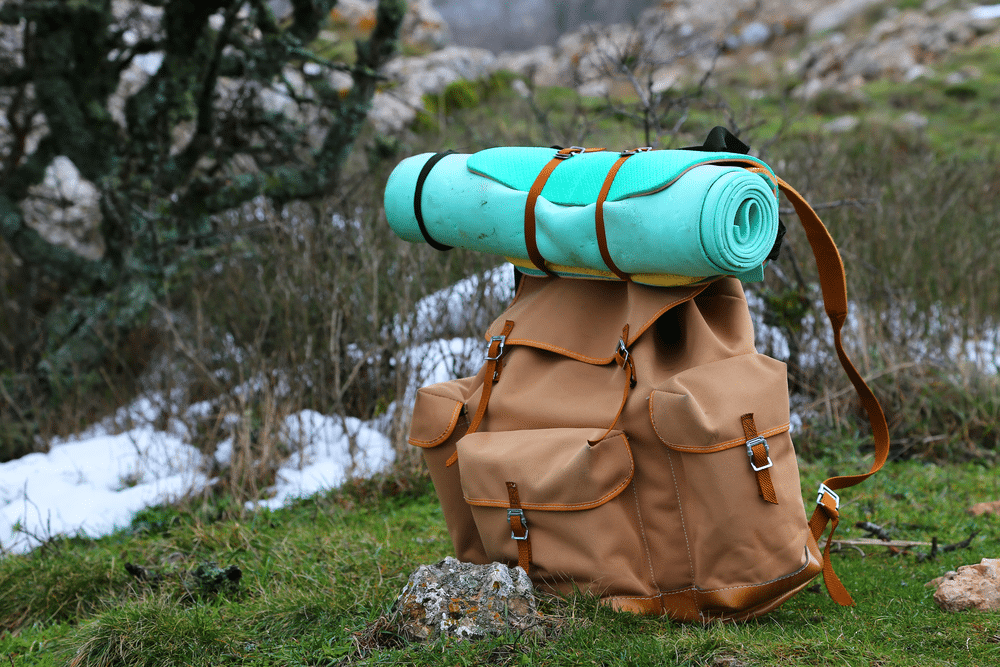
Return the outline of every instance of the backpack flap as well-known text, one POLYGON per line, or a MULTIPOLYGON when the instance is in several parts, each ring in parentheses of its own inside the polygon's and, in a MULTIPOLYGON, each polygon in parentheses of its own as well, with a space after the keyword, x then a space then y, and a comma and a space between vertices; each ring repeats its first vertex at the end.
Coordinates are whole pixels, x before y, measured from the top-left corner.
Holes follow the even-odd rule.
POLYGON ((463 468, 462 485, 490 560, 517 564, 529 571, 534 581, 546 583, 557 591, 568 592, 575 587, 594 590, 646 591, 650 584, 650 567, 635 568, 636 563, 649 563, 634 486, 635 465, 628 440, 622 432, 595 428, 553 428, 503 432, 478 432, 465 436, 458 444, 459 459, 463 468))

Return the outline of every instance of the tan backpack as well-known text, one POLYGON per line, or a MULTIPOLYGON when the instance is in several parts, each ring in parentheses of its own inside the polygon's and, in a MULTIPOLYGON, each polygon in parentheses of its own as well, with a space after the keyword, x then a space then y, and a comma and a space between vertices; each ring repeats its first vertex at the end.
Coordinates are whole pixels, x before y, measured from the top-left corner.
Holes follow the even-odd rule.
POLYGON ((826 310, 832 323, 836 351, 869 417, 875 445, 875 462, 865 475, 829 478, 821 484, 811 519, 807 520, 789 425, 789 402, 785 364, 756 352, 749 310, 740 281, 730 276, 686 287, 656 287, 623 281, 524 276, 511 306, 485 331, 489 350, 477 375, 421 388, 415 401, 409 443, 421 448, 440 500, 458 559, 476 563, 500 562, 521 565, 539 588, 562 593, 578 590, 596 595, 616 609, 669 616, 679 620, 743 619, 766 613, 807 585, 821 570, 832 599, 847 606, 854 603, 830 565, 829 545, 838 520, 838 490, 859 483, 883 466, 890 442, 882 408, 843 350, 840 333, 848 312, 842 258, 822 222, 798 193, 779 179, 779 186, 793 204, 816 256, 826 310), (825 553, 816 544, 831 521, 825 553))

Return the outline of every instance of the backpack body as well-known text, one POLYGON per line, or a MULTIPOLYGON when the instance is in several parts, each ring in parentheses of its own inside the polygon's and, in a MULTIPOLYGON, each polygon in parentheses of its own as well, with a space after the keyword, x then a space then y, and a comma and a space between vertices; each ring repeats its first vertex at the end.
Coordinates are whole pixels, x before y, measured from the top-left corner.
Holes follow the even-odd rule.
POLYGON ((524 277, 512 305, 488 329, 489 357, 477 375, 421 388, 415 402, 409 443, 421 448, 437 490, 458 559, 471 562, 521 564, 538 587, 563 594, 578 590, 596 595, 617 609, 667 615, 678 620, 744 619, 769 611, 809 583, 823 568, 823 559, 806 516, 790 430, 786 365, 755 350, 752 321, 740 281, 729 276, 696 286, 654 287, 628 281, 524 277))

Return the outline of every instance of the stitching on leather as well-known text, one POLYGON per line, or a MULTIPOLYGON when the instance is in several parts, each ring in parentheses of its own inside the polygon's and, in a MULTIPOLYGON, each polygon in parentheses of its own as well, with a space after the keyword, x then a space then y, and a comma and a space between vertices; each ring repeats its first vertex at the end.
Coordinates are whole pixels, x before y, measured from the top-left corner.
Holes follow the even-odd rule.
MULTIPOLYGON (((412 445, 422 447, 427 447, 441 444, 454 429, 463 405, 461 402, 456 402, 455 408, 443 432, 431 440, 421 440, 410 437, 407 441, 412 445)), ((439 396, 435 394, 430 394, 443 398, 449 398, 439 396)))
POLYGON ((754 584, 748 584, 711 589, 699 589, 705 593, 752 588, 764 586, 797 576, 803 572, 809 565, 810 561, 808 551, 808 547, 804 547, 805 561, 800 568, 790 573, 774 579, 754 584))
MULTIPOLYGON (((691 580, 694 581, 695 576, 694 571, 693 559, 690 542, 686 528, 684 517, 684 511, 673 462, 672 458, 672 454, 669 450, 667 453, 667 459, 670 466, 671 473, 674 484, 675 492, 677 498, 678 514, 681 522, 681 526, 685 541, 689 562, 691 580)), ((695 591, 695 596, 697 599, 697 589, 693 585, 691 589, 695 591)))
POLYGON ((659 595, 660 590, 656 581, 655 573, 653 569, 651 555, 641 514, 637 488, 634 483, 632 486, 636 509, 636 514, 639 526, 651 578, 651 583, 659 595))
MULTIPOLYGON (((738 438, 707 447, 696 447, 679 445, 666 441, 657 430, 657 434, 667 447, 676 451, 692 453, 713 453, 743 445, 747 442, 746 437, 738 438)), ((766 438, 786 432, 790 429, 790 424, 786 422, 785 424, 758 432, 758 436, 766 438)), ((656 430, 655 423, 654 430, 656 430)))

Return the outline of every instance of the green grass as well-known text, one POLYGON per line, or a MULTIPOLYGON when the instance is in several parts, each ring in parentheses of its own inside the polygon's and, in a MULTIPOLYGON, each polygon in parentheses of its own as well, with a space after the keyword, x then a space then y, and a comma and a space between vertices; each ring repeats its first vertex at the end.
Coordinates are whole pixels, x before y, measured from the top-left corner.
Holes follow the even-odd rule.
MULTIPOLYGON (((954 543, 979 530, 970 547, 921 560, 918 553, 890 554, 885 548, 867 548, 864 555, 847 546, 832 557, 838 572, 858 603, 854 608, 838 608, 818 586, 812 586, 763 619, 732 625, 678 625, 667 620, 614 613, 586 597, 541 600, 551 618, 545 636, 513 634, 479 642, 436 641, 357 650, 368 626, 386 612, 413 569, 449 554, 450 544, 434 492, 425 478, 367 482, 275 512, 261 512, 241 520, 209 521, 197 512, 174 511, 175 519, 152 523, 140 519, 139 528, 97 540, 64 540, 25 556, 11 556, 0 561, 0 664, 27 665, 215 665, 460 664, 531 665, 992 665, 1000 659, 1000 616, 980 613, 947 614, 937 609, 925 583, 950 569, 996 555, 1000 518, 968 516, 963 510, 972 503, 1000 498, 1000 482, 991 469, 975 465, 936 465, 910 462, 893 464, 860 487, 845 492, 840 539, 862 536, 852 524, 864 520, 881 524, 897 539, 954 543), (238 567, 243 575, 236 586, 207 586, 191 573, 203 563, 238 567), (158 581, 139 581, 125 571, 125 562, 144 566, 158 581)), ((803 465, 803 491, 808 497, 821 477, 853 467, 824 461, 803 465)))

